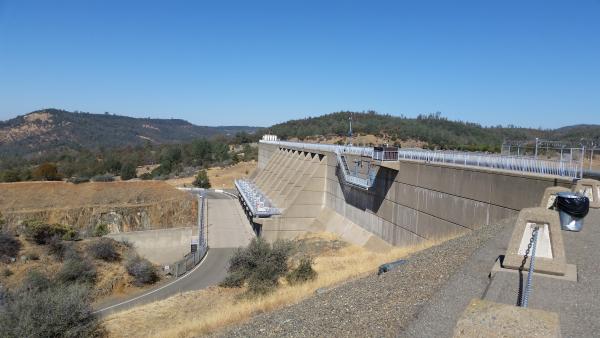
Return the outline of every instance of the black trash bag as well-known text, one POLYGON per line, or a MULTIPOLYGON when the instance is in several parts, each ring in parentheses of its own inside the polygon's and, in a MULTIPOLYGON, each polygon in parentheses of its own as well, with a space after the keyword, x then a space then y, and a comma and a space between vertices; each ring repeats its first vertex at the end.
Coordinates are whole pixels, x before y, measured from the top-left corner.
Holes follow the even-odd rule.
POLYGON ((555 202, 558 209, 566 213, 575 218, 584 218, 588 214, 589 210, 589 199, 583 195, 566 192, 567 193, 558 193, 555 202))

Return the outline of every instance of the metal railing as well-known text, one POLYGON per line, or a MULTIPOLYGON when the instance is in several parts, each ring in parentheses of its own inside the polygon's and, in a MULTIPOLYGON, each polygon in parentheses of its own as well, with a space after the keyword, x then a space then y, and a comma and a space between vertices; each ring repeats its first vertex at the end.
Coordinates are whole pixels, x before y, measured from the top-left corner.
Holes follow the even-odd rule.
POLYGON ((369 177, 364 178, 353 175, 350 173, 344 155, 336 152, 336 157, 344 180, 348 183, 359 187, 367 190, 373 186, 374 182, 374 175, 366 175, 369 177))
POLYGON ((185 255, 184 258, 170 265, 169 266, 169 272, 176 278, 181 276, 195 267, 204 257, 207 254, 208 250, 207 234, 205 220, 205 210, 206 198, 205 189, 199 188, 179 188, 177 189, 188 191, 193 194, 197 194, 198 202, 198 238, 193 238, 190 247, 195 246, 196 250, 185 255))
POLYGON ((176 262, 170 265, 170 273, 175 277, 179 277, 192 270, 195 266, 199 264, 199 263, 206 254, 208 250, 208 246, 202 246, 197 251, 186 254, 183 259, 176 262))
MULTIPOLYGON (((496 154, 477 153, 452 151, 437 151, 421 149, 398 149, 398 160, 416 160, 434 163, 444 163, 457 165, 472 166, 531 173, 544 174, 576 178, 582 178, 582 166, 580 162, 571 159, 555 160, 543 159, 521 156, 507 156, 496 154)), ((375 155, 373 148, 337 145, 319 144, 279 141, 261 141, 261 143, 272 144, 284 147, 288 147, 306 151, 324 151, 333 152, 337 154, 350 154, 370 157, 375 160, 381 160, 385 155, 375 155)))
POLYGON ((253 215, 259 217, 268 217, 273 215, 282 214, 279 208, 274 207, 271 201, 250 181, 238 179, 234 183, 240 195, 253 215))
POLYGON ((506 156, 495 154, 473 153, 449 151, 435 151, 419 149, 401 149, 399 152, 399 159, 418 160, 435 163, 444 163, 468 166, 473 166, 532 173, 553 175, 571 177, 581 177, 581 167, 578 162, 572 161, 568 161, 536 159, 531 157, 524 157, 506 156))

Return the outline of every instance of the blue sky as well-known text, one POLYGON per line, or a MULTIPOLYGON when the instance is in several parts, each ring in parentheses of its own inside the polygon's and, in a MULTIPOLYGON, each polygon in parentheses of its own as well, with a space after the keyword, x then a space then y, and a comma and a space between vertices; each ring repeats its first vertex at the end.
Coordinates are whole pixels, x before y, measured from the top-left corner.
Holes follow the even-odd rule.
POLYGON ((412 115, 440 111, 447 117, 489 125, 506 124, 550 128, 579 123, 600 123, 600 0, 551 1, 145 1, 53 1, 0 0, 0 121, 41 108, 51 107, 100 113, 108 112, 140 117, 183 118, 200 125, 268 125, 286 120, 343 110, 375 110, 382 113, 412 115))

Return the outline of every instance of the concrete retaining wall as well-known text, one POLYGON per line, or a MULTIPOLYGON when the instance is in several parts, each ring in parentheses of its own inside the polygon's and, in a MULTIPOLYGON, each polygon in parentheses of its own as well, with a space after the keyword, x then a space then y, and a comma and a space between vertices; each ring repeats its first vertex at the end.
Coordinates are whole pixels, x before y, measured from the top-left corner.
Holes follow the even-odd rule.
POLYGON ((171 264, 183 258, 186 254, 190 252, 192 233, 192 227, 185 227, 183 228, 159 229, 158 230, 138 231, 107 235, 106 237, 121 241, 125 240, 133 244, 137 252, 143 257, 157 264, 164 265, 171 264))
MULTIPOLYGON (((515 172, 412 161, 390 162, 379 168, 374 189, 367 191, 347 185, 336 172, 337 161, 334 153, 320 152, 323 157, 322 164, 326 166, 323 175, 313 175, 312 186, 319 186, 319 180, 324 179, 324 193, 305 197, 300 204, 295 200, 287 201, 286 209, 282 215, 265 221, 264 224, 273 224, 271 231, 286 231, 291 229, 285 226, 293 215, 311 216, 317 203, 323 198, 323 204, 354 223, 394 245, 401 246, 415 244, 427 239, 442 238, 474 229, 482 225, 495 223, 502 219, 515 215, 523 208, 537 206, 546 188, 550 186, 571 186, 571 180, 552 176, 519 174, 515 172)), ((261 182, 269 182, 263 191, 270 197, 278 191, 268 188, 289 177, 289 172, 302 168, 293 157, 297 152, 280 149, 273 145, 259 144, 259 166, 270 175, 261 182)), ((299 232, 306 228, 305 224, 296 221, 294 231, 299 232)))

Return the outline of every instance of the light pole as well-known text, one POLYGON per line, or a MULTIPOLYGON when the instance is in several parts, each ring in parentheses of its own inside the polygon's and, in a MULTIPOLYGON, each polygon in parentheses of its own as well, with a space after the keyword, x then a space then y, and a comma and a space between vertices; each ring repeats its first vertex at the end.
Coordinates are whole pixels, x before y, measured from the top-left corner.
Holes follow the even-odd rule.
POLYGON ((350 113, 349 120, 349 141, 348 145, 351 146, 352 146, 352 113, 350 113))

